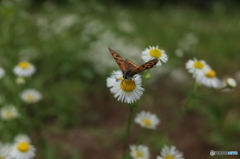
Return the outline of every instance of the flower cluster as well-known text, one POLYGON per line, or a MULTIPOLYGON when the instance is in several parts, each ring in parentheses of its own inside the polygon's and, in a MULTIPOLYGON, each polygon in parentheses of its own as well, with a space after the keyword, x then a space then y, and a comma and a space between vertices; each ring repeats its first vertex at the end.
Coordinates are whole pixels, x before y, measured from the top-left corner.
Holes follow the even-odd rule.
MULTIPOLYGON (((130 154, 133 159, 149 159, 150 157, 149 148, 147 146, 143 145, 131 145, 130 148, 130 154)), ((169 147, 165 145, 162 149, 160 153, 161 155, 162 156, 157 156, 156 159, 184 159, 182 153, 177 150, 175 146, 173 146, 169 147)))
MULTIPOLYGON (((15 81, 17 85, 21 85, 22 86, 18 88, 16 85, 16 89, 12 92, 17 95, 17 99, 29 104, 38 102, 42 99, 42 95, 41 94, 38 90, 30 88, 25 88, 24 90, 23 86, 29 78, 27 77, 31 77, 36 71, 36 69, 34 65, 29 62, 25 61, 22 61, 17 64, 13 69, 13 73, 17 76, 15 81)), ((30 159, 34 157, 35 155, 35 149, 33 145, 31 145, 31 141, 29 137, 24 134, 20 134, 15 137, 13 142, 11 143, 4 144, 0 145, 0 158, 7 159, 30 159)), ((8 126, 7 122, 14 122, 13 119, 20 118, 24 115, 19 110, 24 106, 20 105, 21 102, 15 102, 19 104, 10 104, 9 105, 8 101, 5 101, 4 95, 1 95, 1 103, 4 106, 0 106, 0 117, 1 119, 6 121, 6 126, 8 126)), ((4 78, 7 74, 4 69, 5 68, 0 67, 0 78, 1 80, 5 80, 4 78)), ((10 80, 7 77, 6 80, 10 80)))
MULTIPOLYGON (((127 72, 130 72, 134 70, 123 70, 121 71, 113 71, 113 72, 109 78, 107 78, 107 87, 109 87, 111 92, 118 101, 121 101, 127 103, 132 103, 139 99, 143 94, 144 88, 142 88, 142 80, 140 75, 139 74, 135 74, 129 77, 124 79, 123 75, 127 72)), ((158 46, 154 47, 155 46, 149 46, 149 48, 147 48, 143 51, 142 52, 142 59, 146 62, 153 59, 158 59, 158 61, 155 65, 160 66, 161 65, 161 61, 163 62, 167 62, 168 58, 164 50, 159 49, 158 46)), ((131 64, 126 64, 128 65, 133 65, 131 61, 130 63, 128 59, 127 62, 131 64)), ((135 63, 131 68, 135 67, 134 69, 137 69, 135 63)), ((120 65, 124 65, 125 63, 124 62, 120 65)), ((128 66, 123 66, 124 68, 128 66)))
POLYGON ((197 82, 208 87, 218 88, 220 84, 220 80, 217 78, 217 74, 216 74, 215 70, 213 70, 204 60, 200 60, 194 59, 193 60, 189 60, 186 64, 186 68, 188 69, 189 73, 191 73, 197 82))

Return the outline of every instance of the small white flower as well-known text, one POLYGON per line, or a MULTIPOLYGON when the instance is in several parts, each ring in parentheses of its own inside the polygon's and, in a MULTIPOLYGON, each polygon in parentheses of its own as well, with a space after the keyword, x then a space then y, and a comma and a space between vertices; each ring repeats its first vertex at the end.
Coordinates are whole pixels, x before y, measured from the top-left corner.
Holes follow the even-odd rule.
POLYGON ((10 151, 9 155, 11 158, 18 159, 30 159, 34 157, 35 155, 35 150, 34 146, 29 144, 30 143, 24 142, 18 142, 20 143, 15 143, 10 149, 10 151))
POLYGON ((35 103, 41 100, 42 98, 42 96, 40 92, 34 89, 27 89, 23 91, 20 95, 21 98, 24 102, 29 103, 35 103))
POLYGON ((198 82, 208 87, 212 87, 215 88, 219 87, 220 83, 220 81, 216 76, 216 72, 213 70, 211 69, 207 71, 206 70, 204 74, 197 74, 195 77, 197 82, 198 82))
POLYGON ((137 123, 141 125, 142 127, 151 129, 155 129, 157 125, 158 125, 160 121, 156 115, 149 112, 143 111, 139 113, 138 113, 136 117, 135 118, 135 123, 137 123))
POLYGON ((133 159, 149 159, 149 150, 147 146, 141 145, 135 146, 137 145, 131 145, 130 148, 130 154, 133 159))
POLYGON ((182 153, 177 150, 175 146, 173 146, 169 147, 165 145, 162 149, 161 154, 161 156, 157 156, 157 159, 184 159, 182 153))
POLYGON ((113 71, 113 72, 110 77, 107 78, 107 87, 113 87, 114 86, 116 81, 121 80, 123 80, 123 75, 122 71, 113 71))
POLYGON ((165 63, 167 62, 168 58, 168 57, 164 50, 159 49, 158 46, 154 47, 155 46, 149 46, 149 48, 147 48, 143 51, 142 52, 142 59, 146 62, 151 60, 155 58, 156 58, 160 61, 155 65, 159 66, 161 65, 161 61, 165 63))
POLYGON ((4 77, 5 75, 5 69, 1 67, 0 68, 0 79, 4 77))
POLYGON ((14 142, 17 143, 22 142, 31 143, 31 140, 29 136, 25 134, 19 134, 14 137, 14 142))
POLYGON ((5 120, 10 120, 18 117, 19 115, 17 110, 15 106, 11 105, 7 105, 9 106, 6 106, 0 109, 0 114, 2 119, 5 120))
POLYGON ((135 76, 131 79, 125 79, 121 80, 121 78, 117 78, 116 79, 113 74, 111 77, 107 79, 107 86, 112 88, 110 88, 111 93, 113 93, 115 98, 119 101, 127 103, 132 103, 137 100, 142 96, 144 90, 145 89, 141 87, 141 76, 139 75, 133 75, 135 76), (115 78, 115 82, 114 83, 114 78, 115 78))
POLYGON ((206 62, 202 60, 192 59, 194 60, 188 60, 188 62, 186 64, 186 68, 187 68, 189 73, 191 73, 195 76, 199 74, 201 75, 203 74, 211 68, 206 64, 206 62))
POLYGON ((13 72, 18 76, 28 77, 33 75, 35 73, 36 69, 34 65, 26 61, 21 61, 23 62, 19 62, 17 66, 14 67, 13 72))
POLYGON ((226 81, 226 85, 230 88, 234 88, 238 85, 237 84, 236 80, 232 78, 228 78, 226 81))

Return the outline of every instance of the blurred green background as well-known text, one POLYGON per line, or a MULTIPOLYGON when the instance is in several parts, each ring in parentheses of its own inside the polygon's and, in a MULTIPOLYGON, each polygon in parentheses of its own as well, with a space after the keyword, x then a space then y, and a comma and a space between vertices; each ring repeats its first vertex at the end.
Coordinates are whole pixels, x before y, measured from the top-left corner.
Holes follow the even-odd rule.
POLYGON ((10 142, 17 133, 25 133, 29 135, 37 149, 37 159, 70 158, 100 158, 120 158, 123 146, 123 141, 128 114, 128 105, 117 101, 106 86, 106 79, 112 70, 119 69, 108 50, 108 45, 122 56, 142 65, 141 53, 146 47, 159 45, 160 48, 164 49, 169 57, 169 61, 165 64, 150 71, 151 77, 144 85, 145 90, 144 94, 138 102, 136 113, 142 110, 147 110, 158 115, 161 122, 156 130, 144 130, 134 123, 132 127, 130 143, 135 144, 140 141, 149 147, 151 154, 151 158, 156 158, 164 144, 169 145, 175 145, 184 155, 185 159, 221 158, 234 158, 234 156, 216 156, 212 158, 209 154, 210 150, 223 151, 240 151, 240 111, 239 88, 214 94, 193 102, 162 142, 158 142, 161 134, 184 102, 193 82, 192 78, 185 68, 186 60, 195 58, 204 60, 216 70, 218 77, 223 80, 230 76, 240 82, 240 71, 239 67, 240 57, 240 9, 239 2, 232 0, 192 1, 182 0, 168 1, 146 0, 134 1, 120 0, 116 1, 104 0, 100 1, 94 0, 29 1, 25 0, 1 0, 0 5, 0 66, 6 69, 6 76, 1 81, 1 95, 6 101, 1 103, 1 107, 7 103, 17 104, 21 112, 21 102, 19 102, 19 92, 25 88, 32 87, 38 89, 43 95, 42 101, 32 106, 27 106, 27 112, 24 117, 13 121, 1 121, 0 132, 0 142, 10 142), (27 84, 19 86, 15 82, 16 77, 12 72, 13 67, 21 60, 27 60, 36 65, 37 71, 34 76, 27 80, 27 84))

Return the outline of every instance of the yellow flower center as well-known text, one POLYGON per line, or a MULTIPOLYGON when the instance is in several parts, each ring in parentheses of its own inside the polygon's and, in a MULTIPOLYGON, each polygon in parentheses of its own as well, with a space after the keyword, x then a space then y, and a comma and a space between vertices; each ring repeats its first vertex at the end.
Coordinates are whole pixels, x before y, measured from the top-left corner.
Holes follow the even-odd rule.
POLYGON ((5 159, 2 157, 0 157, 0 159, 5 159))
POLYGON ((136 157, 139 158, 143 158, 144 157, 142 152, 141 151, 137 151, 136 153, 136 157))
POLYGON ((134 90, 136 87, 136 85, 134 81, 130 79, 125 79, 127 80, 122 80, 120 86, 122 90, 126 92, 130 92, 134 90))
POLYGON ((30 102, 35 100, 35 99, 34 95, 29 94, 29 95, 26 96, 26 100, 30 102))
POLYGON ((13 112, 11 110, 7 110, 6 113, 6 118, 9 119, 13 117, 13 112))
POLYGON ((23 152, 27 152, 30 148, 30 145, 26 142, 20 142, 17 147, 19 151, 23 152))
POLYGON ((198 69, 201 69, 205 66, 204 65, 203 63, 199 61, 195 61, 194 63, 194 67, 198 69))
POLYGON ((30 65, 30 63, 25 61, 21 62, 18 64, 19 67, 23 69, 27 69, 30 65))
POLYGON ((162 56, 162 51, 158 49, 151 49, 149 54, 153 57, 156 58, 158 58, 162 56))
POLYGON ((213 70, 211 70, 209 71, 205 74, 208 78, 215 78, 216 76, 216 72, 213 70))
POLYGON ((152 124, 152 123, 149 119, 145 118, 144 117, 141 121, 147 126, 151 126, 152 124))
POLYGON ((163 158, 166 159, 174 159, 176 158, 171 155, 167 155, 163 158))

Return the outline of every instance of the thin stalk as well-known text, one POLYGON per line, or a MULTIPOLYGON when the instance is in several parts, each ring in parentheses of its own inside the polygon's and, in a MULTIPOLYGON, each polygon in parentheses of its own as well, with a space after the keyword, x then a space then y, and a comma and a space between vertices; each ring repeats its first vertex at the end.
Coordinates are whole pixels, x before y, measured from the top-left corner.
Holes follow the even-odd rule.
POLYGON ((127 159, 128 158, 128 154, 127 151, 128 153, 129 138, 131 125, 133 116, 134 108, 135 108, 135 104, 129 104, 129 114, 127 126, 125 140, 123 152, 123 159, 127 159))

